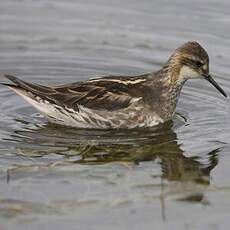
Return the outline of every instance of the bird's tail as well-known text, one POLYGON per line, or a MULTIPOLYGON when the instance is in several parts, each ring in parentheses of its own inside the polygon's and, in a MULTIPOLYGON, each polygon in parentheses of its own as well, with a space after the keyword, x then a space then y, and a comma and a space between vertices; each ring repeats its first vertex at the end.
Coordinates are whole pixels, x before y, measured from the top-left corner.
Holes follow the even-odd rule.
POLYGON ((2 83, 2 84, 7 86, 14 90, 20 90, 32 93, 36 95, 37 94, 43 94, 48 93, 50 92, 50 88, 45 86, 40 85, 27 82, 20 79, 14 76, 10 75, 3 75, 8 79, 13 83, 4 83, 2 83))
POLYGON ((47 105, 43 102, 48 100, 49 93, 52 93, 52 88, 50 87, 40 85, 27 82, 20 79, 16 77, 10 75, 6 75, 4 76, 12 82, 13 83, 0 83, 7 86, 16 93, 32 105, 37 109, 44 114, 48 114, 49 112, 47 105))

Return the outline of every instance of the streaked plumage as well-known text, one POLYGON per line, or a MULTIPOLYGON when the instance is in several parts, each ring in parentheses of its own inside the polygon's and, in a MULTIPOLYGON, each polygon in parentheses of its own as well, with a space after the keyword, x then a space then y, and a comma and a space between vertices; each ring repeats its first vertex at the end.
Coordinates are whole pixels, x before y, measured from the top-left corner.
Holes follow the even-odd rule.
MULTIPOLYGON (((182 87, 185 81, 190 78, 200 78, 201 76, 208 78, 209 64, 208 56, 205 50, 196 42, 189 42, 178 48, 163 67, 159 71, 137 76, 110 76, 92 79, 85 81, 55 87, 45 86, 29 83, 12 76, 7 75, 5 76, 15 84, 5 84, 30 103, 46 116, 52 122, 73 127, 88 128, 99 128, 103 129, 114 128, 124 128, 151 127, 163 122, 171 119, 175 111, 177 101, 182 87)), ((208 79, 216 87, 226 96, 222 89, 216 85, 213 79, 208 79)))

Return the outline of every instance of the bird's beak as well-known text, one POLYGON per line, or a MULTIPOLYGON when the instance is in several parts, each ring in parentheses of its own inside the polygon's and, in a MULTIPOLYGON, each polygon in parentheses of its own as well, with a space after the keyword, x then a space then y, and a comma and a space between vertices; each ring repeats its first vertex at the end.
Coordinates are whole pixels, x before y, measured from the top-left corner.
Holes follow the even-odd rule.
POLYGON ((223 96, 227 97, 227 95, 224 91, 217 83, 211 76, 212 75, 207 74, 209 75, 203 75, 205 79, 209 81, 223 96))

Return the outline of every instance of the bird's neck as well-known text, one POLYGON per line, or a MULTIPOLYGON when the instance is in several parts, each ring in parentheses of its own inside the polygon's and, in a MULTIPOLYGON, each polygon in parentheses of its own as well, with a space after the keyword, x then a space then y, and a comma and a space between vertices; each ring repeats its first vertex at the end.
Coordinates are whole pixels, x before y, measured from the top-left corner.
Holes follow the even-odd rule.
POLYGON ((165 101, 163 107, 164 107, 162 113, 162 114, 164 118, 163 119, 167 120, 171 119, 174 114, 181 90, 183 86, 186 81, 186 79, 180 78, 180 67, 178 66, 165 65, 160 71, 161 72, 160 76, 162 77, 162 83, 164 91, 163 96, 164 94, 165 101))

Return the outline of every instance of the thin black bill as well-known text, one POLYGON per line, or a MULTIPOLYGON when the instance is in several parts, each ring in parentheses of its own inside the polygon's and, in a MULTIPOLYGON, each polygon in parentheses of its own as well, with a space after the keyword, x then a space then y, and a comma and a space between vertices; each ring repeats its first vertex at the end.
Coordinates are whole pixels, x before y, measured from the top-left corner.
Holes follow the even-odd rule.
POLYGON ((204 75, 204 78, 210 82, 223 96, 227 97, 227 95, 224 91, 217 83, 211 76, 212 75, 204 75))

